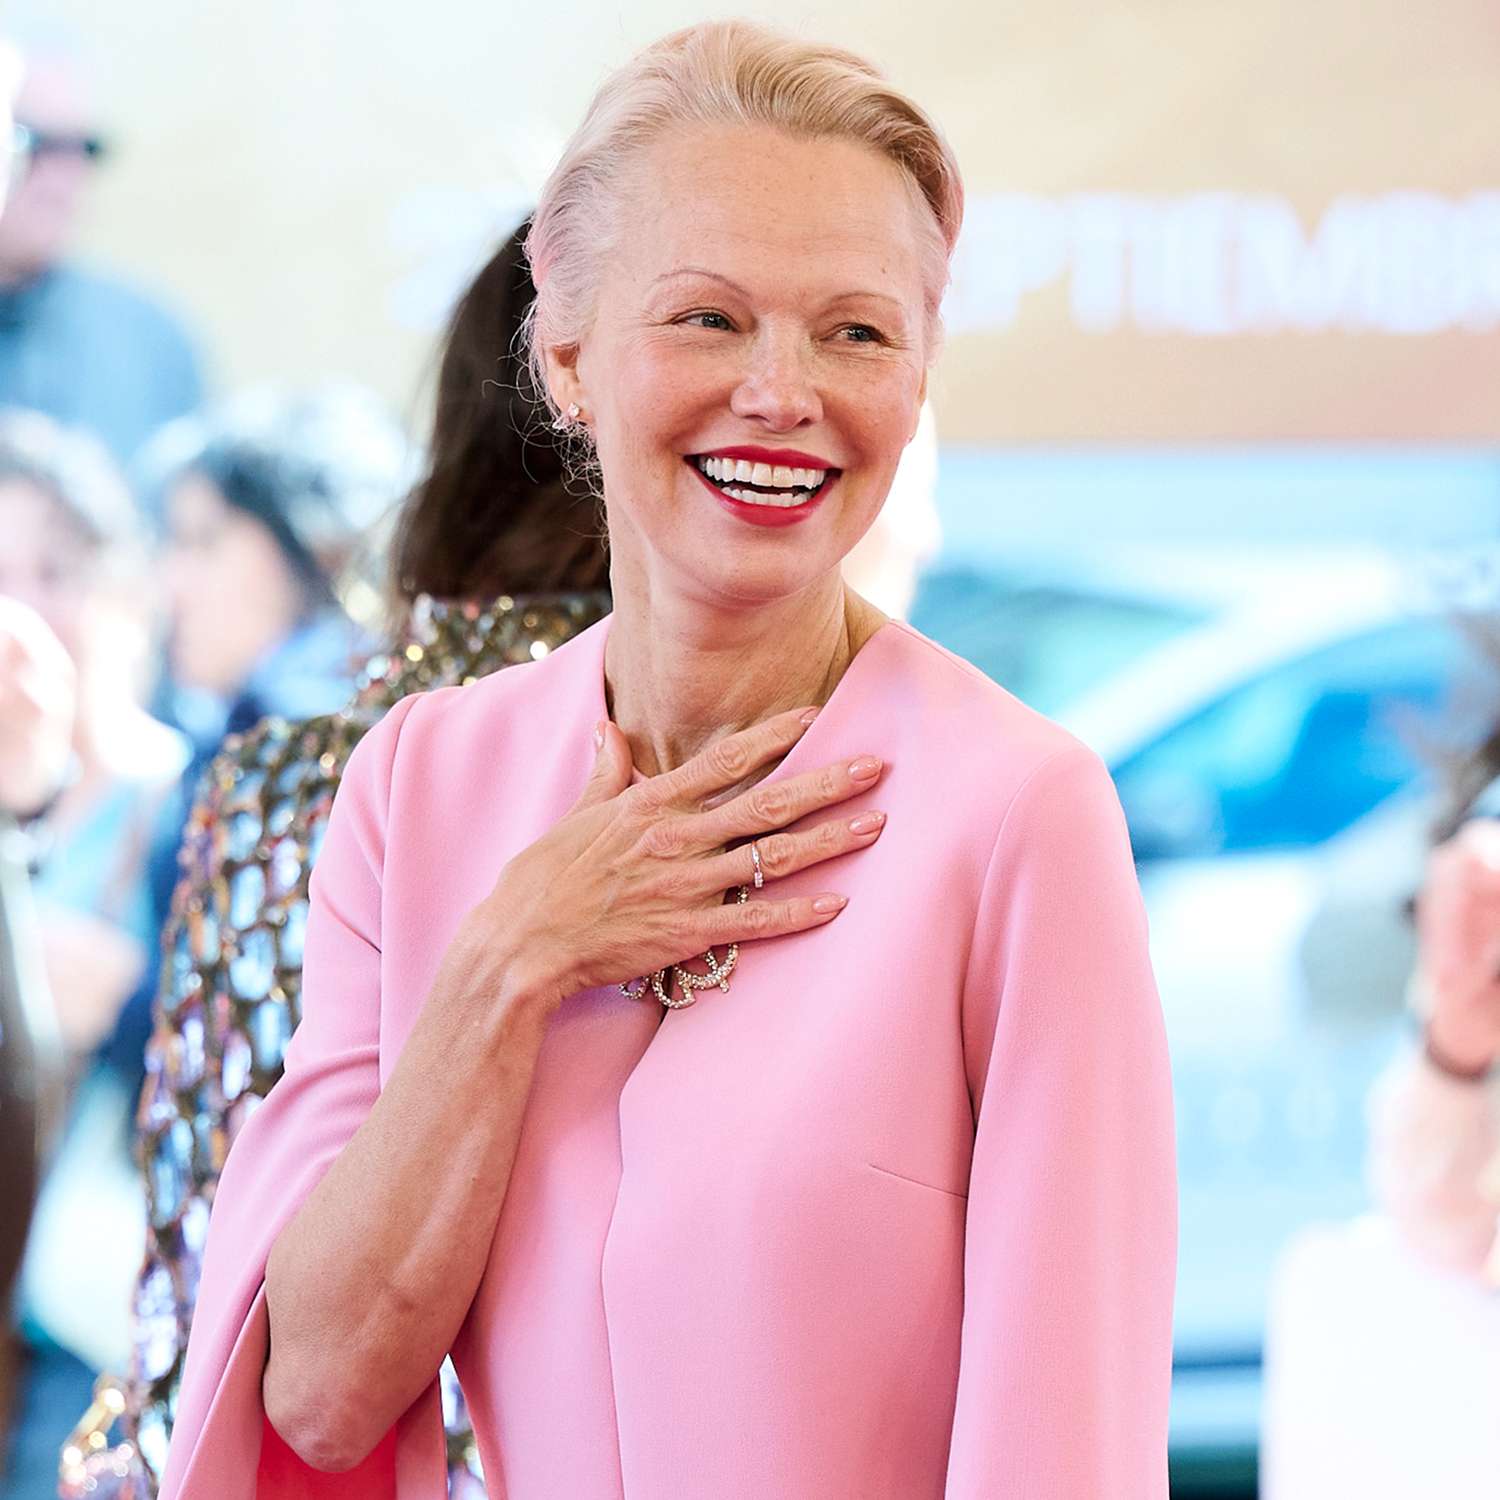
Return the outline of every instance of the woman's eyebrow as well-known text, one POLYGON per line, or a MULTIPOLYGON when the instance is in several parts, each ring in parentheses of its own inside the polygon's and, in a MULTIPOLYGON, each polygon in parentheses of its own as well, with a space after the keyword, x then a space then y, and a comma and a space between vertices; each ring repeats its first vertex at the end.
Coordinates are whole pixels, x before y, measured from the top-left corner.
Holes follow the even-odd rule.
POLYGON ((889 294, 872 290, 854 290, 837 294, 828 300, 825 306, 830 307, 846 302, 873 300, 884 302, 899 311, 904 311, 904 306, 899 299, 889 294))
MULTIPOLYGON (((702 277, 720 282, 743 296, 749 295, 744 287, 723 274, 702 267, 686 266, 663 272, 653 279, 652 285, 678 277, 690 275, 702 277)), ((878 300, 887 303, 899 311, 903 306, 898 298, 883 292, 861 289, 841 292, 829 297, 823 305, 825 309, 847 301, 878 300)))

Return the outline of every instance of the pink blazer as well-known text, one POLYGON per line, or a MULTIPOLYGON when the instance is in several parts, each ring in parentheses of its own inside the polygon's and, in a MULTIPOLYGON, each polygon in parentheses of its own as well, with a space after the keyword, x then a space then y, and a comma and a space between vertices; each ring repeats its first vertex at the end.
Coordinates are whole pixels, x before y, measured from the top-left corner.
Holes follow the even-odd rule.
MULTIPOLYGON (((890 821, 876 846, 782 881, 782 890, 843 889, 851 904, 826 928, 745 945, 731 989, 672 1012, 609 988, 574 994, 557 1011, 544 1041, 489 1265, 453 1352, 495 1500, 1165 1500, 1176 1223, 1173 1117, 1166 1040, 1124 820, 1108 771, 1090 748, 906 624, 890 622, 858 653, 823 712, 771 779, 865 751, 886 759, 884 779, 841 811, 884 806, 890 821)), ((256 1493, 267 1335, 263 1274, 271 1243, 364 1117, 393 1066, 460 918, 488 892, 503 864, 555 822, 576 799, 593 762, 592 724, 603 715, 606 618, 540 662, 402 701, 357 748, 343 780, 314 876, 305 954, 305 1018, 289 1049, 285 1076, 241 1133, 219 1184, 163 1500, 244 1500, 256 1493)), ((446 1488, 436 1381, 388 1442, 399 1500, 439 1500, 446 1488)), ((262 1495, 318 1494, 311 1470, 305 1487, 265 1480, 262 1495)))

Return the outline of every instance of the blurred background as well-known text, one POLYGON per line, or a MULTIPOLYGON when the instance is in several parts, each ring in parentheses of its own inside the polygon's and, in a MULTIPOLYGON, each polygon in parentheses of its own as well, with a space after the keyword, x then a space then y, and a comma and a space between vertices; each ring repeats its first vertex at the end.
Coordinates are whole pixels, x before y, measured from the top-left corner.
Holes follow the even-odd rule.
MULTIPOLYGON (((1113 770, 1133 836, 1173 1055, 1182 1199, 1172 1446, 1174 1496, 1492 1496, 1500 1482, 1500 1299, 1474 1245, 1489 1191, 1479 1167, 1500 1143, 1493 1079, 1425 1078, 1413 913, 1440 825, 1489 815, 1482 751, 1500 721, 1500 661, 1494 642, 1500 549, 1500 14, 1490 0, 992 4, 763 3, 753 15, 864 51, 937 115, 964 166, 969 199, 932 395, 937 460, 919 525, 911 621, 1097 748, 1113 770), (1469 1215, 1463 1250, 1419 1220, 1469 1215)), ((73 1060, 68 1125, 41 1175, 19 1289, 4 1500, 54 1494, 57 1450, 82 1413, 94 1375, 128 1358, 124 1317, 146 1224, 134 1165, 104 1146, 138 1091, 149 1009, 151 843, 190 771, 263 712, 324 713, 354 686, 354 650, 380 622, 369 582, 340 584, 341 619, 260 690, 275 622, 237 619, 237 590, 205 560, 225 516, 203 453, 216 431, 181 423, 206 410, 238 432, 277 424, 339 473, 341 546, 378 549, 428 422, 437 339, 460 291, 523 215, 602 74, 659 33, 721 11, 661 1, 498 8, 453 0, 207 7, 176 0, 10 3, 0 24, 29 61, 17 103, 19 162, 0 232, 0 401, 93 434, 101 477, 45 431, 0 432, 1 595, 41 609, 87 685, 95 752, 75 745, 73 773, 120 792, 30 828, 36 929, 49 929, 56 1047, 73 1060), (87 643, 68 639, 66 598, 96 584, 106 599, 87 643), (71 521, 36 508, 61 485, 71 521), (109 564, 69 582, 90 547, 109 564)), ((304 551, 330 541, 293 527, 304 551)))

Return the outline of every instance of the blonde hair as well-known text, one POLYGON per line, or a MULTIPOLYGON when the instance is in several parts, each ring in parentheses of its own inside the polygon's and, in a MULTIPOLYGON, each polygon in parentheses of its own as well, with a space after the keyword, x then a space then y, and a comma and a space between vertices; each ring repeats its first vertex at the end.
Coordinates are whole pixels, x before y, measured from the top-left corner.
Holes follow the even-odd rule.
POLYGON ((742 19, 701 23, 665 36, 641 52, 604 82, 541 193, 525 245, 538 295, 521 334, 538 394, 551 407, 542 350, 578 344, 592 319, 601 266, 612 245, 619 202, 629 190, 625 168, 634 155, 675 125, 770 125, 802 138, 833 138, 861 143, 885 155, 904 172, 919 206, 918 223, 923 224, 928 361, 936 357, 941 331, 938 313, 962 217, 963 189, 955 155, 932 120, 866 60, 841 48, 813 43, 742 19))

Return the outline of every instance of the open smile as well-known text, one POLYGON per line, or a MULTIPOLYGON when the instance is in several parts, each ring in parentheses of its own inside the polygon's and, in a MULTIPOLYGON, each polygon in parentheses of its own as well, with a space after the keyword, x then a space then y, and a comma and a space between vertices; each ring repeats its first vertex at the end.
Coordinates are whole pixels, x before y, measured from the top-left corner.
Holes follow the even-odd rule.
MULTIPOLYGON (((785 525, 803 519, 816 507, 842 471, 815 463, 772 462, 771 457, 745 456, 729 453, 685 455, 685 461, 705 484, 738 518, 762 525, 785 525)), ((786 456, 804 458, 800 453, 786 456)))

